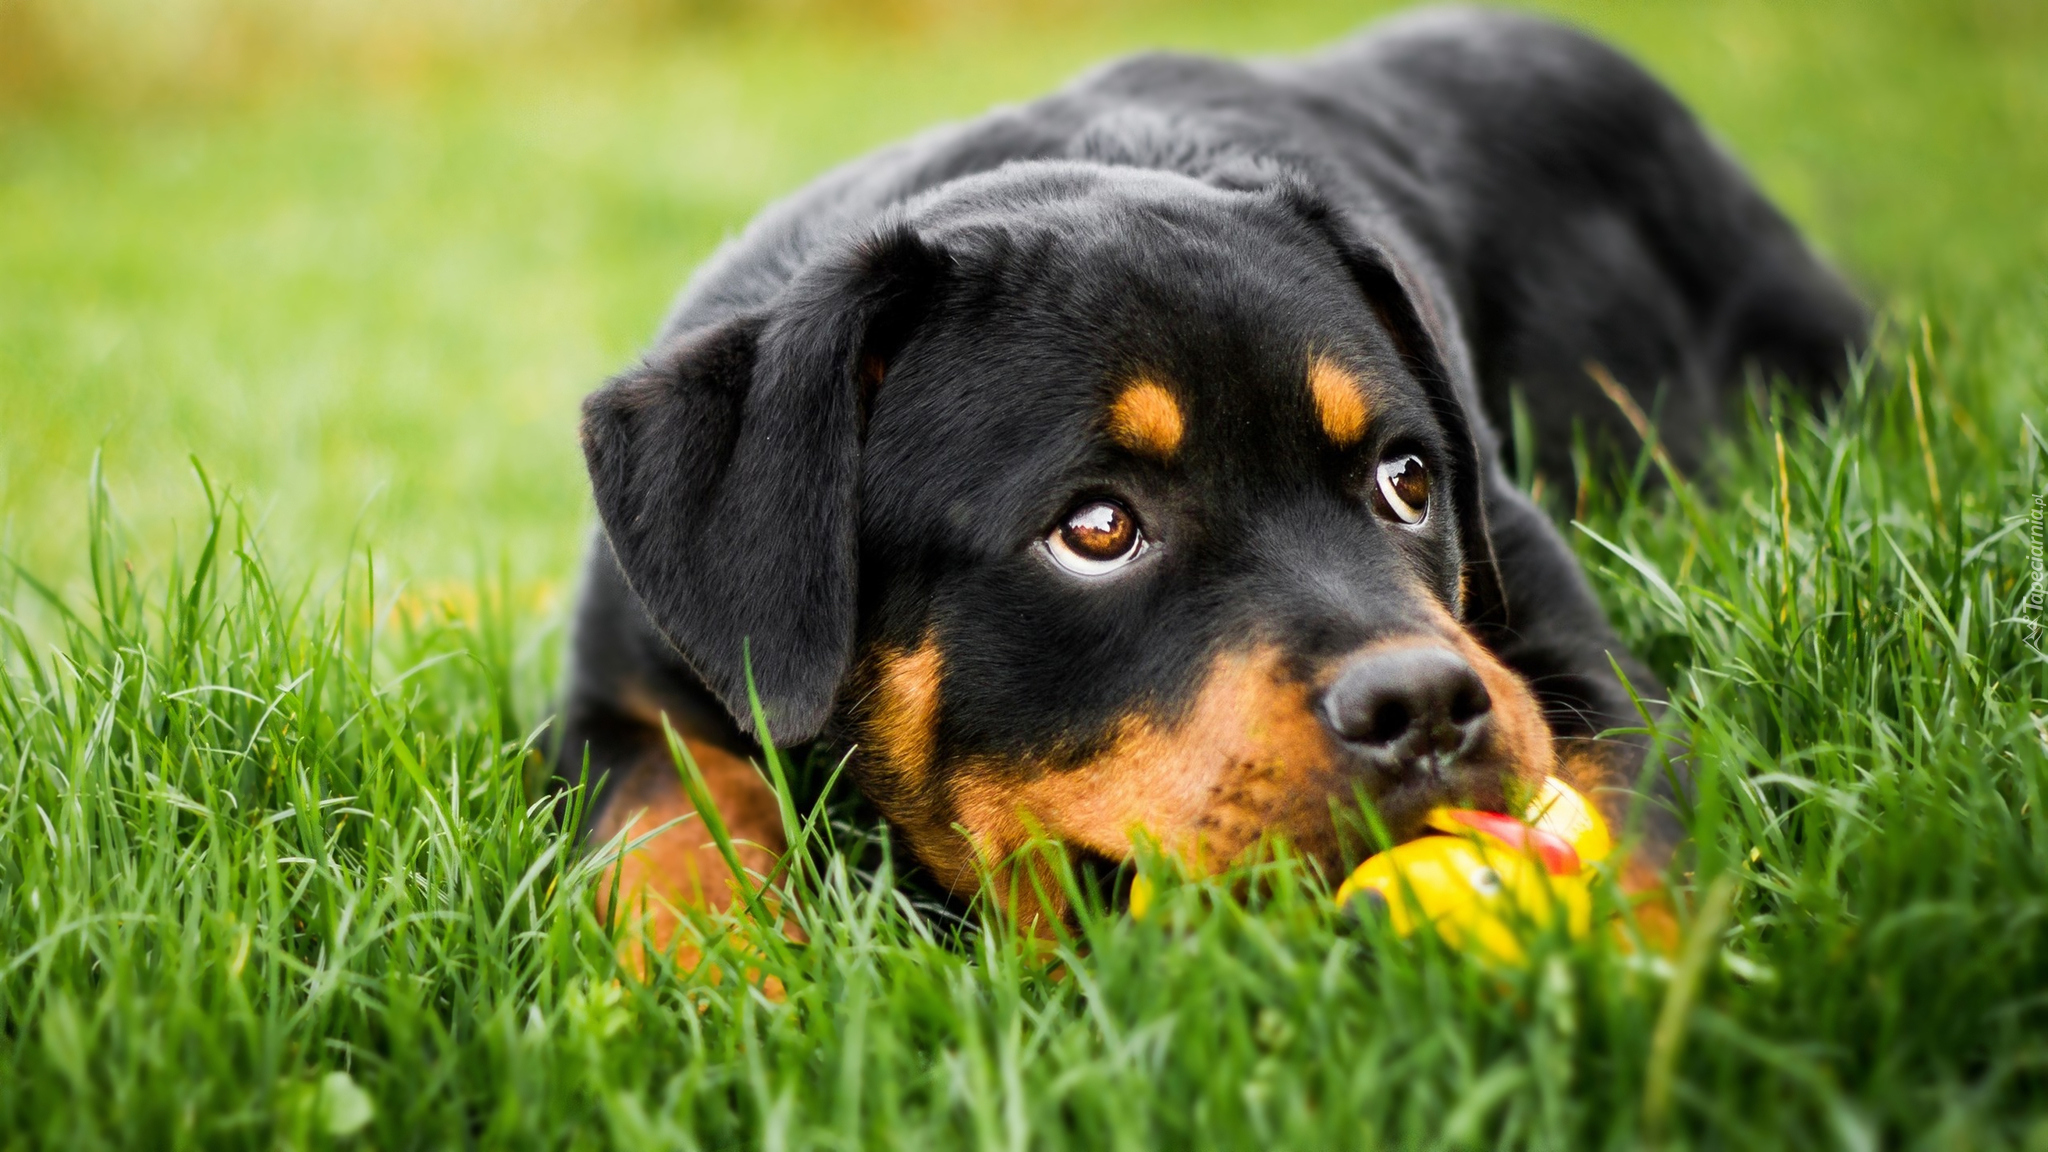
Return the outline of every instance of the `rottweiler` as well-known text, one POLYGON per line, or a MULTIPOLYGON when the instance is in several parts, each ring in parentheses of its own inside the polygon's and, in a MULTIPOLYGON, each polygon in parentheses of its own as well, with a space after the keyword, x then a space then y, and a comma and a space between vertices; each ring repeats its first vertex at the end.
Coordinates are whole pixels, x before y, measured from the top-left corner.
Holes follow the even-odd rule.
POLYGON ((1679 469, 1700 464, 1710 432, 1753 378, 1827 390, 1868 335, 1867 310, 1672 94, 1625 56, 1577 30, 1522 15, 1459 9, 1407 14, 1311 55, 1246 61, 1151 53, 1108 64, 1050 96, 918 136, 842 166, 766 210, 691 278, 644 360, 587 398, 581 435, 602 533, 588 560, 564 702, 560 773, 596 782, 589 836, 670 826, 620 863, 614 880, 665 944, 679 907, 725 905, 731 876, 677 778, 663 719, 690 747, 747 868, 767 872, 785 843, 776 801, 750 762, 761 740, 850 746, 856 785, 940 885, 967 895, 995 863, 1040 833, 1094 864, 1127 860, 1139 834, 1195 867, 1213 868, 1276 836, 1332 871, 1348 859, 1344 813, 1366 802, 1397 841, 1443 802, 1504 810, 1546 773, 1588 790, 1617 824, 1647 810, 1636 874, 1650 876, 1673 843, 1668 768, 1646 771, 1646 739, 1600 735, 1644 724, 1627 688, 1654 701, 1663 689, 1618 640, 1555 526, 1509 478, 1501 429, 1523 396, 1538 473, 1571 476, 1573 437, 1641 450, 1628 414, 1656 413, 1655 439, 1679 469), (757 732, 747 698, 749 668, 768 722, 757 732))

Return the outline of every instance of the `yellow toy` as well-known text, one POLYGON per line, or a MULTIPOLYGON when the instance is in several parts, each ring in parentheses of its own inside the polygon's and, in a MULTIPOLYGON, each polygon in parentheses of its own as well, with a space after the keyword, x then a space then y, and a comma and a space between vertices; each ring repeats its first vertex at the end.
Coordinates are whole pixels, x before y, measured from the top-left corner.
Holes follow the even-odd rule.
MULTIPOLYGON (((1548 777, 1520 818, 1478 810, 1437 808, 1426 819, 1433 833, 1367 858, 1338 889, 1335 900, 1341 908, 1362 897, 1384 906, 1394 931, 1406 937, 1426 920, 1453 947, 1477 947, 1504 962, 1517 963, 1523 956, 1516 924, 1550 925, 1561 912, 1574 938, 1590 931, 1592 867, 1612 854, 1613 840, 1604 819, 1582 795, 1555 777, 1548 777)), ((1143 874, 1133 878, 1128 905, 1132 917, 1145 918, 1154 893, 1150 881, 1143 874)))
POLYGON ((1340 908, 1361 897, 1382 904, 1396 933, 1406 936, 1426 920, 1453 947, 1477 948, 1504 962, 1519 962, 1523 956, 1517 924, 1552 925, 1561 916, 1574 938, 1590 931, 1592 866, 1612 853, 1613 841, 1604 820, 1583 796, 1553 776, 1546 781, 1521 819, 1482 811, 1441 808, 1431 811, 1427 822, 1435 832, 1370 857, 1356 869, 1335 894, 1340 908))

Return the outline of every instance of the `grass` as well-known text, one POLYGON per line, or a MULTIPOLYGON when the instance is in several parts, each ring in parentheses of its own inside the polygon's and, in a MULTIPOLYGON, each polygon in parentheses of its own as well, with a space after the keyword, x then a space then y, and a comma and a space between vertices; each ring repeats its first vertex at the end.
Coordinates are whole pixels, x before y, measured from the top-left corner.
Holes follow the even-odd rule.
POLYGON ((1049 956, 930 902, 844 796, 812 804, 830 762, 790 766, 808 839, 788 882, 810 944, 735 920, 697 973, 622 974, 593 904, 594 862, 563 838, 533 788, 559 648, 560 594, 589 524, 569 426, 575 395, 632 354, 681 272, 765 198, 834 159, 932 119, 1030 92, 1112 48, 1162 40, 1243 49, 1313 42, 1356 20, 1353 11, 1135 7, 1053 20, 1003 13, 875 33, 763 23, 448 64, 399 83, 332 77, 133 107, 75 92, 0 112, 0 500, 12 563, 0 570, 0 1147, 1042 1146, 2048 1148, 2048 683, 2035 588, 2048 372, 2048 24, 2020 5, 1775 6, 1734 1, 1683 8, 1578 7, 1668 75, 1891 312, 1877 360, 1839 404, 1816 414, 1761 396, 1701 490, 1543 479, 1623 633, 1669 677, 1700 784, 1682 869, 1693 964, 1643 961, 1606 939, 1534 941, 1528 968, 1495 971, 1338 914, 1320 881, 1283 861, 1259 865, 1260 883, 1169 884, 1143 923, 1094 907, 1049 956), (778 976, 787 998, 761 997, 746 971, 778 976))

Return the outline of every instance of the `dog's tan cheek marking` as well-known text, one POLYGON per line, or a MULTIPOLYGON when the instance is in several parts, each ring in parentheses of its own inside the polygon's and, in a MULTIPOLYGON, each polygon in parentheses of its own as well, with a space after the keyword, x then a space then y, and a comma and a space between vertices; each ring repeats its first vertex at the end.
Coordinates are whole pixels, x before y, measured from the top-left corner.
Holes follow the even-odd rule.
POLYGON ((1171 460, 1178 452, 1185 434, 1185 419, 1179 402, 1164 385, 1148 377, 1140 377, 1127 385, 1110 406, 1107 427, 1110 438, 1129 451, 1164 461, 1171 460))
MULTIPOLYGON (((1139 713, 1124 717, 1106 751, 1076 766, 1052 767, 1029 763, 970 763, 959 766, 950 787, 952 815, 983 862, 1001 861, 1025 844, 1035 829, 1114 860, 1129 855, 1134 832, 1149 836, 1165 850, 1201 870, 1225 864, 1269 830, 1316 835, 1316 820, 1326 820, 1327 777, 1334 771, 1331 745, 1310 705, 1309 688, 1282 677, 1278 652, 1260 649, 1221 655, 1212 664, 1188 713, 1168 726, 1139 713)), ((968 864, 966 847, 954 833, 953 866, 968 864)))
POLYGON ((915 650, 886 650, 879 658, 876 688, 878 699, 867 726, 867 736, 875 751, 905 786, 912 788, 921 787, 929 771, 935 744, 943 662, 937 643, 928 637, 915 650))
MULTIPOLYGON (((851 765, 858 787, 894 826, 902 831, 915 854, 933 868, 951 867, 937 860, 959 837, 945 834, 948 824, 943 798, 935 794, 937 728, 941 703, 944 661, 936 641, 929 635, 914 649, 882 645, 863 655, 857 675, 862 688, 854 719, 857 750, 851 765)), ((972 886, 972 866, 965 868, 968 888, 972 886)))
POLYGON ((1339 448, 1351 447, 1363 438, 1369 415, 1363 384, 1355 374, 1327 357, 1317 356, 1311 362, 1308 374, 1308 384, 1320 424, 1326 436, 1339 448))

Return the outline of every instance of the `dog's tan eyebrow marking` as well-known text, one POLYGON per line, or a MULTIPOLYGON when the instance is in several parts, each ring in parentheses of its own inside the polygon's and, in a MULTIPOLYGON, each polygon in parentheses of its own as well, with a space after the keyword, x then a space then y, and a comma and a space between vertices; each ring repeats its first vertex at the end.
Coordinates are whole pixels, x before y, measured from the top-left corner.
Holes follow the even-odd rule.
POLYGON ((1318 355, 1312 359, 1308 372, 1308 384, 1322 428, 1331 441, 1340 448, 1354 445, 1364 436, 1369 414, 1362 382, 1356 374, 1327 357, 1318 355))
POLYGON ((1169 460, 1177 453, 1184 436, 1185 422, 1180 403, 1164 385, 1150 376, 1138 376, 1127 385, 1110 406, 1108 418, 1108 431, 1111 438, 1130 451, 1164 461, 1169 460))

